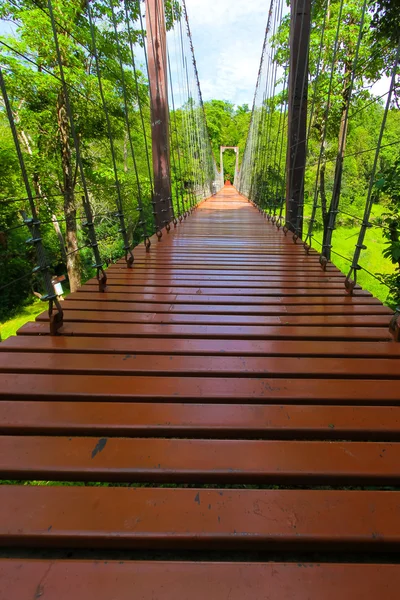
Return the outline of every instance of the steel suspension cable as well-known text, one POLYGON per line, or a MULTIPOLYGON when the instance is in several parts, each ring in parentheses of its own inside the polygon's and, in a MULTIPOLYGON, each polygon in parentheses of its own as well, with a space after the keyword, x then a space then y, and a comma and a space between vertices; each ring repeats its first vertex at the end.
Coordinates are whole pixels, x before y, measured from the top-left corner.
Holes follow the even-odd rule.
POLYGON ((118 61, 120 66, 122 95, 124 104, 124 113, 126 128, 134 170, 137 187, 138 197, 138 205, 140 217, 139 225, 142 227, 145 247, 148 252, 150 249, 151 243, 148 234, 144 209, 142 191, 133 142, 129 114, 129 105, 126 91, 124 67, 121 50, 113 0, 110 0, 110 4, 112 21, 113 26, 118 57, 118 61))
MULTIPOLYGON (((326 234, 324 238, 320 260, 321 265, 325 267, 330 258, 330 252, 332 245, 332 236, 336 221, 337 212, 339 205, 342 179, 344 155, 344 150, 347 136, 349 113, 355 79, 360 48, 364 25, 365 16, 367 8, 367 0, 364 0, 361 17, 358 37, 349 86, 347 93, 347 98, 344 118, 341 122, 341 137, 336 160, 334 181, 331 201, 329 209, 329 216, 326 234)), ((391 97, 392 87, 388 97, 391 97)), ((381 137, 378 146, 382 140, 381 137)))
POLYGON ((49 302, 49 308, 48 312, 50 321, 50 330, 52 335, 55 335, 63 323, 63 311, 60 303, 54 290, 50 273, 50 266, 43 246, 40 227, 40 223, 33 198, 32 191, 20 143, 13 113, 9 98, 5 81, 3 74, 3 70, 0 65, 0 88, 3 96, 7 117, 9 122, 25 188, 30 207, 31 217, 29 218, 24 214, 24 221, 31 233, 31 237, 27 242, 35 247, 38 264, 38 266, 33 269, 33 273, 41 273, 43 277, 45 288, 47 293, 41 299, 49 302), (53 312, 54 305, 57 309, 57 313, 53 312))
POLYGON ((116 190, 117 216, 120 221, 120 230, 123 240, 125 255, 125 260, 128 268, 133 267, 134 259, 130 242, 129 244, 123 209, 123 204, 119 177, 112 131, 108 110, 103 88, 100 65, 98 55, 95 32, 91 7, 89 0, 87 7, 92 45, 92 52, 95 59, 95 66, 102 106, 105 118, 109 140, 116 190))
MULTIPOLYGON (((324 18, 321 33, 317 63, 317 66, 313 90, 313 97, 312 106, 307 134, 307 157, 308 155, 308 147, 313 119, 315 108, 317 92, 319 80, 323 46, 324 45, 326 24, 328 11, 324 11, 324 18)), ((313 229, 316 216, 316 212, 318 207, 318 199, 319 193, 317 187, 314 192, 311 217, 306 236, 303 242, 304 249, 305 249, 307 254, 311 247, 313 233, 313 229)))
MULTIPOLYGON (((166 36, 161 36, 161 43, 163 62, 163 70, 166 75, 166 93, 168 96, 168 74, 167 51, 167 45, 166 36)), ((170 194, 166 200, 169 206, 169 209, 175 228, 177 224, 177 220, 175 216, 175 210, 173 200, 173 196, 172 181, 171 183, 170 194)), ((167 164, 167 168, 170 174, 171 172, 171 140, 168 140, 167 164)), ((162 25, 158 2, 156 2, 155 8, 157 21, 159 29, 161 32, 162 25)), ((168 122, 167 125, 170 138, 171 136, 170 111, 169 103, 167 103, 168 110, 167 113, 167 118, 168 122)), ((169 221, 165 221, 166 229, 168 233, 170 230, 170 225, 169 221)))
MULTIPOLYGON (((207 125, 207 121, 204 106, 196 60, 194 50, 192 37, 188 14, 186 4, 186 0, 182 0, 183 11, 186 24, 190 50, 192 58, 194 77, 196 87, 199 100, 199 109, 197 114, 199 134, 200 136, 200 130, 203 129, 203 134, 201 138, 202 142, 203 160, 204 165, 203 172, 205 175, 207 162, 206 155, 206 146, 209 150, 211 159, 213 159, 213 155, 210 138, 208 134, 207 125), (208 144, 205 143, 206 136, 208 140, 208 144), (201 116, 203 117, 203 121, 201 121, 201 116)), ((210 176, 209 183, 209 187, 211 191, 211 169, 208 176, 210 176)))
POLYGON ((256 109, 258 93, 261 87, 263 76, 263 68, 265 60, 268 38, 270 31, 274 4, 274 0, 271 0, 268 15, 258 74, 254 96, 251 117, 242 166, 243 170, 243 176, 241 172, 240 190, 245 192, 252 202, 253 200, 254 170, 253 166, 254 162, 255 144, 259 144, 259 139, 254 143, 255 130, 259 136, 259 129, 260 117, 256 109))
POLYGON ((169 50, 167 48, 167 53, 168 69, 170 85, 173 113, 174 129, 170 121, 171 149, 172 161, 175 178, 175 185, 179 187, 176 196, 177 199, 178 215, 180 222, 183 219, 184 205, 183 195, 181 186, 182 180, 182 173, 180 157, 180 146, 178 136, 175 102, 172 80, 172 74, 170 56, 169 50), (177 160, 175 157, 173 150, 173 131, 175 131, 175 141, 177 152, 177 160), (179 201, 180 197, 182 201, 182 208, 179 201), (178 175, 179 177, 179 184, 178 181, 178 175))
POLYGON ((82 200, 86 217, 86 225, 95 261, 93 266, 96 270, 96 276, 99 287, 99 291, 104 291, 106 286, 107 277, 103 268, 103 263, 100 256, 93 219, 86 179, 78 138, 76 131, 74 118, 70 100, 68 87, 66 82, 64 69, 54 15, 53 7, 51 0, 48 0, 48 9, 52 30, 60 76, 66 110, 70 126, 70 130, 74 145, 77 163, 81 179, 83 190, 82 200))
MULTIPOLYGON (((187 148, 188 152, 191 157, 190 166, 190 170, 189 172, 194 184, 195 174, 195 163, 194 144, 190 120, 191 116, 190 106, 191 104, 191 97, 188 82, 186 63, 186 57, 185 57, 183 32, 181 18, 179 24, 181 47, 182 68, 184 89, 186 93, 187 100, 186 105, 186 110, 184 111, 186 124, 185 131, 187 142, 187 148)), ((190 203, 190 210, 192 211, 195 205, 194 198, 194 189, 189 181, 189 190, 188 188, 190 203)))
MULTIPOLYGON (((140 8, 140 0, 137 0, 141 31, 141 36, 143 47, 146 68, 149 85, 148 84, 149 90, 150 112, 152 113, 154 105, 154 101, 150 81, 150 77, 148 57, 146 46, 146 41, 144 33, 145 30, 142 16, 140 8)), ((152 171, 150 165, 150 153, 146 150, 148 152, 147 157, 148 170, 149 174, 151 190, 151 200, 153 219, 155 228, 155 232, 158 239, 160 241, 162 237, 162 232, 159 226, 157 217, 155 196, 152 171)), ((154 54, 154 42, 151 23, 150 22, 149 32, 145 31, 147 36, 150 32, 150 41, 154 54)), ((156 84, 157 90, 159 89, 158 78, 158 73, 156 69, 156 84)), ((133 54, 133 46, 131 42, 131 54, 133 54)), ((144 124, 142 126, 144 129, 144 124)), ((126 0, 124 0, 125 4, 126 0)))
MULTIPOLYGON (((333 53, 330 72, 327 100, 324 115, 324 120, 321 140, 320 141, 320 150, 317 165, 317 169, 315 179, 313 208, 315 205, 315 212, 318 204, 318 197, 321 193, 319 182, 321 175, 321 164, 322 164, 325 151, 325 145, 328 128, 328 118, 332 93, 334 70, 339 44, 339 36, 341 24, 341 17, 343 9, 343 0, 341 0, 340 5, 335 37, 333 53)), ((310 223, 306 239, 309 239, 311 246, 312 233, 315 221, 316 211, 310 223)))
MULTIPOLYGON (((175 53, 177 57, 178 77, 178 88, 180 91, 180 98, 182 121, 181 125, 183 138, 182 143, 186 143, 187 153, 190 157, 192 151, 192 147, 189 140, 187 118, 187 109, 185 109, 185 104, 187 100, 185 96, 185 91, 186 87, 185 82, 184 67, 183 44, 181 22, 178 27, 174 29, 175 53)), ((191 206, 191 195, 184 194, 183 167, 182 168, 182 175, 181 188, 185 206, 184 218, 186 218, 190 212, 191 206)))
MULTIPOLYGON (((277 166, 277 173, 276 182, 275 197, 273 219, 272 219, 277 225, 279 221, 275 218, 278 206, 279 198, 279 179, 281 171, 282 157, 284 136, 286 115, 286 106, 283 111, 281 107, 279 116, 278 129, 277 141, 276 141, 274 161, 275 169, 277 166), (279 149, 279 162, 277 162, 278 147, 279 149), (281 132, 280 141, 279 140, 279 135, 281 132)), ((287 76, 286 69, 285 69, 283 89, 282 92, 282 97, 283 101, 286 92, 287 76)))
POLYGON ((364 243, 366 232, 369 226, 369 222, 371 211, 375 196, 373 192, 375 183, 375 178, 379 157, 381 144, 388 115, 391 104, 391 99, 395 85, 400 55, 400 45, 399 43, 392 71, 389 92, 381 124, 378 141, 371 173, 369 183, 363 218, 350 270, 346 278, 345 285, 348 292, 352 294, 357 281, 357 272, 360 268, 359 261, 362 250, 366 249, 364 243))
MULTIPOLYGON (((288 229, 287 224, 289 223, 293 228, 293 241, 296 242, 302 228, 303 219, 304 199, 302 192, 304 189, 305 164, 300 166, 302 177, 300 185, 299 203, 297 207, 296 221, 293 223, 289 218, 288 222, 288 209, 286 215, 284 231, 286 233, 288 229)), ((297 81, 300 62, 299 58, 301 45, 303 39, 305 10, 303 10, 301 15, 300 32, 298 43, 298 47, 294 82, 297 81)), ((308 84, 308 69, 305 68, 302 82, 301 91, 301 99, 299 111, 300 113, 304 108, 303 104, 305 100, 304 96, 305 94, 306 84, 308 84)), ((301 119, 298 117, 297 131, 293 161, 293 166, 296 165, 299 147, 302 142, 299 139, 300 135, 301 119)), ((292 168, 290 179, 288 187, 289 191, 293 191, 294 173, 294 168, 292 168)), ((296 22, 298 18, 298 14, 296 11, 294 22, 294 30, 296 27, 296 22)), ((312 11, 315 6, 315 0, 312 0, 312 11)), ((291 152, 292 147, 289 147, 288 152, 291 152)), ((292 198, 288 198, 289 202, 292 198)), ((290 85, 289 87, 289 94, 290 92, 290 85)))
MULTIPOLYGON (((125 23, 127 28, 128 40, 135 84, 138 105, 145 147, 146 163, 148 173, 151 192, 151 198, 153 199, 154 194, 153 181, 153 176, 150 161, 150 155, 144 118, 142 102, 139 87, 137 70, 133 46, 132 34, 127 4, 127 0, 124 0, 124 5, 125 23)), ((148 79, 149 79, 148 62, 145 40, 143 30, 143 24, 140 6, 140 0, 137 0, 137 8, 140 19, 142 43, 145 57, 145 61, 148 79)), ((151 89, 149 85, 149 98, 151 104, 151 89)), ((155 218, 153 213, 153 218, 154 228, 156 228, 155 218)))
MULTIPOLYGON (((275 93, 276 89, 278 64, 275 58, 275 54, 271 53, 270 61, 273 66, 272 73, 273 73, 272 78, 269 99, 270 108, 268 112, 267 133, 264 161, 261 164, 262 171, 264 172, 266 177, 271 175, 270 159, 273 153, 269 151, 271 140, 272 129, 274 122, 275 100, 275 93)), ((275 16, 272 37, 275 38, 278 23, 282 16, 283 4, 282 0, 280 0, 277 10, 275 12, 275 16)), ((267 179, 266 191, 269 197, 267 199, 267 215, 270 220, 271 217, 272 210, 271 203, 271 199, 269 195, 269 188, 268 181, 267 179)))
MULTIPOLYGON (((153 213, 157 227, 156 235, 157 235, 159 242, 162 238, 162 229, 159 227, 156 209, 157 203, 159 203, 160 207, 168 202, 168 204, 172 203, 172 199, 161 197, 157 191, 158 199, 156 202, 155 191, 154 192, 152 201, 153 213)), ((150 32, 150 40, 153 56, 157 57, 157 48, 154 40, 153 25, 153 20, 149 19, 149 25, 147 28, 147 36, 150 32)), ((155 101, 151 89, 151 80, 149 70, 147 55, 146 53, 146 62, 149 76, 150 98, 152 113, 155 106, 155 101)), ((159 96, 161 92, 161 87, 159 77, 159 71, 157 67, 155 69, 156 96, 159 96)), ((160 30, 160 18, 158 12, 158 2, 155 2, 155 17, 157 25, 160 30)), ((164 218, 161 223, 165 225, 166 231, 169 232, 170 228, 169 220, 164 218)), ((167 213, 170 211, 165 208, 160 208, 161 213, 167 213)), ((152 129, 156 124, 152 120, 152 129)), ((168 164, 167 169, 170 169, 169 162, 169 157, 168 160, 168 164)), ((166 72, 164 64, 164 73, 166 72)), ((154 164, 154 155, 153 157, 153 166, 154 164)))

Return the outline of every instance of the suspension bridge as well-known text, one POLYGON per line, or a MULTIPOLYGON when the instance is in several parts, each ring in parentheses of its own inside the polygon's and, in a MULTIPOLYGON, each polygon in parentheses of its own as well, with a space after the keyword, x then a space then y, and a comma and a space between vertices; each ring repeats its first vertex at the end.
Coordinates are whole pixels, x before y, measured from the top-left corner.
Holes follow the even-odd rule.
MULTIPOLYGON (((356 46, 335 165, 331 173, 332 202, 324 216, 320 171, 326 169, 326 121, 320 132, 318 148, 311 153, 313 112, 316 108, 317 85, 307 93, 307 55, 314 7, 305 0, 292 4, 290 65, 281 66, 275 41, 283 18, 283 2, 271 2, 247 143, 240 166, 238 147, 221 146, 219 171, 210 146, 185 2, 146 1, 146 23, 142 22, 141 5, 109 2, 99 18, 95 4, 87 6, 75 31, 68 28, 55 1, 36 6, 48 23, 55 61, 46 76, 57 81, 76 178, 74 194, 79 197, 87 236, 84 248, 93 254, 92 276, 61 301, 54 288, 43 201, 52 194, 40 186, 16 115, 12 68, 16 50, 8 40, 0 75, 2 95, 26 196, 15 200, 23 216, 3 230, 3 240, 16 228, 29 229, 37 263, 35 270, 50 308, 0 344, 0 599, 123 600, 130 598, 321 600, 369 598, 397 599, 399 583, 400 513, 399 315, 358 284, 357 275, 363 272, 362 255, 371 227, 378 165, 385 143, 385 127, 396 89, 398 50, 394 60, 365 193, 365 204, 347 274, 335 266, 334 235, 346 163, 344 134, 351 126, 351 98, 360 63, 356 46), (111 234, 120 237, 120 258, 106 268, 101 252, 101 223, 79 118, 79 89, 64 55, 66 38, 75 41, 82 29, 88 34, 77 42, 90 58, 98 94, 88 97, 103 113, 116 209, 111 234), (111 36, 121 107, 112 106, 102 47, 102 31, 111 36), (235 186, 223 182, 223 152, 232 148, 236 152, 235 186), (135 63, 136 46, 142 48, 149 83, 145 98, 135 63), (132 172, 136 194, 126 189, 126 173, 132 172), (317 225, 327 223, 319 249, 317 225), (305 210, 306 189, 312 190, 309 215, 305 210), (117 123, 121 125, 125 145, 118 144, 117 123), (140 33, 131 33, 138 21, 140 33)), ((65 260, 83 251, 70 242, 65 260)), ((363 33, 366 2, 358 27, 363 33)), ((341 26, 341 8, 332 27, 341 26)))

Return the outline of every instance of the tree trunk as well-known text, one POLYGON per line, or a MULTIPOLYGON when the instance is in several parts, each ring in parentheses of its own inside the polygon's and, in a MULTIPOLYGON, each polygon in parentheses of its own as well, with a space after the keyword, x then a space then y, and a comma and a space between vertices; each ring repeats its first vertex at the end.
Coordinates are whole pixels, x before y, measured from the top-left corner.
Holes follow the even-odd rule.
POLYGON ((128 171, 128 136, 127 132, 125 132, 124 141, 123 153, 124 159, 124 173, 127 173, 128 171))
POLYGON ((322 243, 324 246, 326 239, 327 231, 329 220, 329 213, 327 205, 326 186, 325 179, 326 165, 325 160, 321 163, 320 172, 320 189, 321 209, 323 221, 323 238, 322 243))
POLYGON ((338 141, 338 153, 335 167, 334 184, 332 199, 332 205, 334 209, 338 205, 340 192, 342 183, 343 162, 346 148, 348 128, 347 113, 347 105, 349 100, 352 64, 346 63, 345 70, 344 84, 342 94, 341 120, 340 123, 338 141))
POLYGON ((75 291, 81 286, 80 263, 80 258, 78 250, 76 211, 74 192, 74 167, 73 169, 70 141, 70 127, 65 104, 64 94, 61 90, 57 99, 57 121, 59 132, 61 148, 61 156, 63 176, 64 211, 66 226, 66 234, 65 238, 67 255, 66 261, 67 269, 71 292, 75 291))
POLYGON ((58 239, 59 241, 62 256, 64 261, 67 263, 67 255, 65 247, 65 243, 64 238, 61 231, 57 217, 54 213, 51 216, 52 223, 58 239))
MULTIPOLYGON (((56 215, 52 214, 51 219, 57 236, 59 241, 61 254, 64 261, 66 262, 67 258, 64 239, 57 219, 56 215)), ((44 193, 41 185, 39 173, 35 170, 33 174, 33 187, 35 191, 36 196, 44 200, 49 210, 51 210, 46 194, 44 193)), ((30 139, 22 129, 20 132, 20 138, 26 150, 31 157, 33 155, 30 139)))

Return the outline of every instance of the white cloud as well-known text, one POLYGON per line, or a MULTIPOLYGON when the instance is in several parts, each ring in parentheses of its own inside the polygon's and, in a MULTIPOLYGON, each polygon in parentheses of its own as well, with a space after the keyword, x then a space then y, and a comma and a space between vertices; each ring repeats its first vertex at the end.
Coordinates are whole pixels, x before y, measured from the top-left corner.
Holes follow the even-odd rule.
MULTIPOLYGON (((268 2, 265 0, 228 0, 187 0, 186 4, 191 22, 199 26, 213 26, 221 30, 226 24, 234 22, 239 22, 244 19, 258 15, 266 19, 268 8, 268 2)), ((229 33, 233 36, 239 32, 230 31, 229 33)))
POLYGON ((187 7, 200 79, 200 83, 204 99, 216 98, 229 100, 237 104, 247 103, 251 105, 255 88, 269 6, 268 0, 212 0, 187 0, 187 7))

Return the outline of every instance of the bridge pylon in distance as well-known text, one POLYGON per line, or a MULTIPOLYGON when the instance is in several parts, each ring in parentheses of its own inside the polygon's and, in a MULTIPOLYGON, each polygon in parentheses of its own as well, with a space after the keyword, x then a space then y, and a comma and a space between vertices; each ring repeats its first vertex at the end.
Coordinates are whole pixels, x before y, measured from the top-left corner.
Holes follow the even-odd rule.
POLYGON ((237 146, 220 146, 220 167, 221 185, 224 185, 224 178, 223 155, 225 151, 226 150, 234 150, 236 157, 235 165, 234 182, 233 181, 234 186, 236 186, 239 170, 239 147, 237 146))

